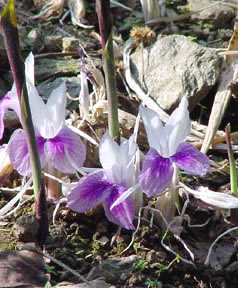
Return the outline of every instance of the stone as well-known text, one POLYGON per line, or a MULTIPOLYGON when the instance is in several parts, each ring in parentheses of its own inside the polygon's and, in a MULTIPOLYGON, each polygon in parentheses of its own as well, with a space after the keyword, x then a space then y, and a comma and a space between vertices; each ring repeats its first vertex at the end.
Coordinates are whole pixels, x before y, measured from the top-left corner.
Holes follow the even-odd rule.
POLYGON ((214 5, 214 3, 209 0, 188 0, 188 5, 190 12, 192 12, 202 10, 200 13, 193 14, 191 17, 195 20, 201 20, 207 23, 213 24, 216 28, 231 28, 231 26, 230 25, 235 16, 235 12, 232 8, 225 5, 220 4, 214 5), (206 10, 202 8, 207 7, 206 10))
POLYGON ((0 36, 0 69, 7 68, 8 68, 9 63, 8 60, 6 51, 4 43, 4 39, 1 33, 0 36))
POLYGON ((141 259, 142 258, 135 255, 131 255, 131 256, 119 258, 110 258, 102 261, 98 266, 93 268, 89 273, 87 277, 88 280, 92 280, 96 278, 97 277, 104 277, 106 282, 109 283, 124 283, 124 281, 130 277, 134 269, 134 267, 141 259))
POLYGON ((7 84, 5 80, 4 82, 4 80, 0 78, 0 99, 1 99, 5 96, 9 89, 8 85, 7 84))
POLYGON ((58 78, 57 78, 52 81, 45 81, 38 85, 37 88, 38 91, 40 96, 41 96, 45 99, 48 99, 50 96, 51 92, 55 89, 64 81, 65 81, 67 89, 67 91, 72 98, 78 98, 79 96, 81 84, 80 86, 80 77, 60 77, 58 78))
POLYGON ((26 287, 30 288, 45 287, 46 283, 49 281, 49 277, 47 275, 45 271, 45 265, 44 260, 42 256, 36 252, 28 250, 16 251, 5 250, 0 252, 0 288, 6 287, 11 288, 15 287, 22 288, 26 287))
MULTIPOLYGON (((59 86, 62 82, 63 81, 65 81, 68 95, 72 98, 78 99, 81 87, 80 81, 80 77, 59 77, 51 81, 45 81, 36 87, 38 91, 40 96, 44 99, 48 99, 50 96, 51 92, 59 86)), ((79 102, 77 101, 73 101, 69 99, 67 99, 67 103, 66 108, 71 111, 72 111, 78 108, 79 102)))
POLYGON ((34 53, 40 50, 40 48, 42 44, 42 39, 41 30, 38 28, 34 28, 28 33, 27 38, 27 43, 30 47, 32 52, 34 52, 34 53))
POLYGON ((181 35, 171 35, 159 39, 149 46, 142 50, 139 46, 131 56, 131 68, 132 74, 141 87, 144 87, 166 112, 171 112, 179 103, 183 96, 187 96, 189 103, 189 109, 192 110, 203 98, 207 96, 211 88, 213 88, 217 81, 220 73, 220 61, 219 57, 213 49, 200 46, 196 43, 181 35))
POLYGON ((57 59, 49 58, 36 59, 35 64, 35 70, 36 78, 39 82, 58 77, 60 77, 61 75, 74 76, 80 73, 79 69, 80 62, 78 59, 68 58, 70 59, 60 58, 55 58, 57 59))
POLYGON ((82 41, 81 40, 74 37, 64 37, 62 40, 62 44, 63 52, 77 52, 80 47, 82 41))
POLYGON ((18 241, 25 242, 34 242, 36 238, 38 231, 39 227, 39 223, 35 216, 33 215, 23 215, 17 219, 13 227, 13 231, 15 236, 18 241))

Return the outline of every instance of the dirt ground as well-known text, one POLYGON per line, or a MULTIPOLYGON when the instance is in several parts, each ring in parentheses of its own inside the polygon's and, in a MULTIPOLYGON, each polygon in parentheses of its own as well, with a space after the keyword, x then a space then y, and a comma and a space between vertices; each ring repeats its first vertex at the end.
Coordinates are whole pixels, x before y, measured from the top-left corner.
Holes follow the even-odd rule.
MULTIPOLYGON (((135 223, 140 220, 140 224, 135 232, 123 229, 119 230, 117 226, 107 220, 101 207, 89 215, 73 213, 63 203, 58 210, 55 223, 52 222, 55 203, 49 203, 50 233, 44 248, 46 253, 60 261, 90 280, 102 278, 113 287, 148 287, 178 288, 194 287, 205 288, 238 287, 238 261, 237 246, 238 234, 234 231, 228 234, 218 241, 212 252, 209 265, 204 265, 209 248, 215 239, 222 233, 236 226, 236 211, 229 217, 222 211, 208 206, 191 197, 185 214, 178 216, 174 221, 175 233, 167 232, 150 219, 154 216, 151 209, 143 210, 140 219, 136 218, 135 223), (195 256, 193 261, 190 252, 195 256)), ((72 25, 71 17, 67 16, 61 25, 58 19, 48 21, 39 19, 29 21, 29 17, 37 14, 41 8, 33 5, 32 1, 17 1, 18 22, 21 32, 22 53, 24 58, 32 49, 37 58, 51 57, 59 59, 56 53, 62 52, 62 48, 57 44, 57 35, 61 34, 70 35, 80 40, 88 54, 95 60, 98 68, 102 70, 100 43, 93 32, 98 32, 97 18, 94 1, 86 1, 86 13, 84 25, 94 25, 93 29, 86 29, 72 25), (28 33, 34 29, 42 35, 40 42, 32 44, 27 37, 28 33)), ((175 29, 178 33, 193 38, 197 43, 206 43, 210 47, 226 47, 233 30, 234 20, 219 29, 214 25, 205 21, 195 21, 188 17, 170 25, 163 23, 151 26, 156 35, 160 33, 164 35, 172 34, 175 29), (218 35, 218 30, 223 32, 218 35), (209 40, 218 37, 212 41, 209 40)), ((29 219, 34 212, 34 204, 29 191, 24 199, 26 203, 14 213, 0 221, 0 251, 16 251, 26 243, 32 242, 31 236, 20 236, 19 227, 16 223, 17 219, 29 219)), ((117 7, 112 9, 114 30, 121 48, 129 36, 132 28, 137 25, 143 25, 142 11, 139 1, 130 0, 122 2, 131 7, 132 11, 117 7)), ((81 287, 76 285, 82 282, 79 278, 48 258, 46 273, 50 279, 51 287, 60 287, 63 282, 66 287, 81 287)), ((202 184, 207 185, 213 190, 225 191, 229 190, 229 170, 224 173, 215 170, 204 179, 187 176, 183 178, 186 183, 197 185, 202 184)), ((216 90, 216 86, 210 93, 194 110, 191 115, 194 121, 199 119, 203 125, 207 125, 216 90)), ((118 73, 117 80, 120 108, 133 115, 137 114, 139 103, 138 98, 129 99, 124 85, 118 73)), ((235 132, 237 126, 237 102, 233 97, 223 120, 221 130, 229 121, 235 132)), ((21 177, 14 171, 2 179, 5 188, 15 188, 21 183, 21 177)), ((167 1, 167 8, 180 14, 186 10, 187 1, 167 1)), ((0 189, 0 209, 13 197, 15 192, 0 189)), ((217 163, 227 159, 227 155, 211 150, 209 157, 217 163)), ((87 161, 88 166, 97 167, 98 163, 96 151, 87 161)), ((69 51, 71 55, 59 56, 67 62, 71 58, 78 59, 77 49, 69 51)), ((102 119, 98 126, 98 137, 106 127, 106 119, 102 119)), ((7 142, 15 127, 7 129, 2 144, 7 142)), ((79 72, 76 66, 67 76, 76 76, 79 72)), ((116 64, 117 70, 123 72, 123 68, 119 58, 116 64)), ((1 67, 1 73, 8 73, 9 66, 1 67)), ((16 281, 14 285, 0 287, 24 287, 16 281)), ((77 108, 69 112, 79 118, 77 108)), ((44 78, 36 79, 39 84, 49 76, 44 74, 44 78)), ((143 150, 149 148, 141 139, 143 150)), ((185 204, 186 198, 181 197, 181 205, 185 204)), ((11 88, 11 77, 9 81, 7 88, 11 88)), ((123 128, 130 134, 128 127, 123 128)), ((1 9, 5 1, 0 2, 1 9)), ((68 9, 66 4, 64 12, 68 9)), ((35 225, 31 223, 30 228, 35 225)))

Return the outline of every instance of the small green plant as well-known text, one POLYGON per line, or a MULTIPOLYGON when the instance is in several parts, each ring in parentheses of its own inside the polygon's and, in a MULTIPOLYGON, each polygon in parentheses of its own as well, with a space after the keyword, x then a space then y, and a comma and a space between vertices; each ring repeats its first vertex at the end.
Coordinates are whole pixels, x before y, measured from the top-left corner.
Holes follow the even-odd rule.
POLYGON ((169 269, 175 262, 179 263, 180 261, 180 256, 177 254, 176 256, 167 266, 163 264, 158 263, 153 265, 153 268, 157 269, 156 273, 159 275, 163 272, 169 269))
POLYGON ((140 248, 140 243, 139 242, 135 242, 134 241, 133 246, 135 253, 137 253, 139 248, 140 248))
POLYGON ((147 268, 148 268, 148 262, 144 260, 140 260, 136 265, 135 267, 138 271, 142 272, 143 271, 147 268))
POLYGON ((187 38, 192 41, 194 41, 198 39, 197 36, 189 35, 188 34, 187 38))
POLYGON ((162 272, 168 269, 167 266, 166 266, 162 264, 157 264, 153 266, 155 268, 159 271, 155 272, 159 274, 162 272))
POLYGON ((162 288, 163 286, 162 282, 157 280, 155 280, 147 279, 145 283, 146 287, 149 288, 162 288))
POLYGON ((46 272, 52 275, 57 275, 57 271, 56 273, 55 268, 56 270, 55 266, 46 266, 46 272))

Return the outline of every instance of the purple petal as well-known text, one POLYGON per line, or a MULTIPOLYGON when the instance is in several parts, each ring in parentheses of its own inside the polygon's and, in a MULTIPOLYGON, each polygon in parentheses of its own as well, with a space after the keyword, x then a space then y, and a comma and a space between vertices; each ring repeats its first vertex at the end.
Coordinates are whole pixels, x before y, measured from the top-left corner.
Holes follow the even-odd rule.
POLYGON ((4 110, 1 104, 1 101, 0 103, 0 139, 2 139, 4 130, 4 124, 3 120, 4 116, 4 110))
MULTIPOLYGON (((26 138, 24 130, 20 130, 14 134, 10 142, 9 141, 8 149, 9 157, 14 167, 21 175, 26 176, 30 176, 31 174, 31 169, 29 155, 28 151, 26 138)), ((38 136, 36 137, 37 141, 39 154, 41 162, 41 165, 43 166, 45 165, 44 148, 44 140, 42 137, 38 136)))
POLYGON ((180 144, 177 151, 175 155, 171 156, 170 158, 179 168, 192 174, 195 175, 203 176, 204 175, 208 172, 210 167, 210 163, 209 159, 206 155, 202 153, 196 148, 193 145, 185 143, 181 143, 183 144, 180 144))
POLYGON ((64 173, 75 173, 78 168, 82 167, 86 157, 86 150, 85 146, 80 137, 66 126, 64 126, 56 137, 48 140, 45 145, 45 152, 49 161, 51 161, 53 166, 60 171, 64 173))
POLYGON ((77 185, 72 191, 69 195, 67 202, 69 207, 74 211, 82 213, 89 210, 94 208, 104 200, 110 192, 110 187, 113 185, 104 178, 104 172, 101 170, 92 173, 80 179, 77 185))
POLYGON ((173 173, 173 168, 169 158, 165 158, 160 155, 155 149, 151 148, 147 154, 143 163, 141 174, 139 176, 139 180, 140 184, 147 196, 151 196, 162 192, 170 185, 172 179, 173 173))
POLYGON ((133 198, 129 197, 121 203, 119 204, 111 210, 110 209, 112 205, 128 188, 124 186, 115 185, 111 187, 110 194, 105 200, 104 203, 104 208, 106 216, 108 220, 118 225, 127 229, 135 229, 134 225, 133 224, 133 220, 135 211, 134 207, 134 203, 133 198))
POLYGON ((2 139, 4 130, 4 113, 9 109, 13 109, 18 115, 20 118, 20 109, 17 96, 14 93, 12 88, 12 91, 9 91, 0 101, 0 139, 2 139))

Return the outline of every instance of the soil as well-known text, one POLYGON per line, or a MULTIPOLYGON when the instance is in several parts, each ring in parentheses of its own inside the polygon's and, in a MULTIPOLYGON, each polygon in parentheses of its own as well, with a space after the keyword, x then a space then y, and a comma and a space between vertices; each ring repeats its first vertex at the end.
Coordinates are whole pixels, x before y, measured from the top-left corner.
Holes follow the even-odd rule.
MULTIPOLYGON (((104 214, 104 210, 100 207, 89 215, 75 213, 69 210, 64 203, 59 208, 54 225, 52 220, 55 203, 49 203, 50 234, 44 246, 45 252, 91 280, 104 277, 106 282, 117 287, 159 287, 168 288, 177 287, 181 288, 190 287, 208 288, 223 287, 238 287, 238 270, 237 245, 238 235, 235 231, 228 234, 216 244, 211 255, 209 266, 204 264, 209 248, 214 240, 222 233, 235 226, 236 222, 233 214, 229 217, 219 210, 212 207, 208 207, 203 203, 191 198, 185 214, 176 217, 174 221, 174 233, 168 233, 151 220, 153 216, 152 210, 142 211, 141 219, 135 219, 135 224, 141 221, 136 233, 124 229, 118 230, 117 226, 107 220, 104 214), (115 259, 119 261, 129 261, 128 267, 123 269, 122 264, 115 268, 111 262, 104 262, 115 259), (188 250, 194 254, 194 261, 189 253, 188 250), (112 269, 112 276, 107 272, 112 269), (109 269, 104 263, 109 263, 109 269)), ((57 35, 60 29, 81 39, 88 54, 98 59, 98 66, 101 70, 101 51, 100 42, 93 37, 90 33, 94 31, 98 32, 97 18, 94 1, 87 1, 87 8, 86 19, 88 24, 96 26, 90 30, 73 26, 70 17, 66 17, 62 26, 58 20, 50 21, 39 20, 29 21, 28 17, 40 11, 30 1, 23 1, 17 4, 18 20, 20 27, 28 33, 34 28, 39 29, 46 39, 48 35, 57 35)), ((151 27, 156 34, 167 34, 178 33, 194 38, 198 43, 212 47, 225 48, 232 34, 234 21, 219 29, 206 21, 200 22, 187 18, 170 25, 161 23, 151 27), (197 35, 194 31, 200 31, 197 35)), ((0 228, 0 251, 12 250, 17 251, 23 244, 34 242, 35 232, 31 229, 35 224, 30 224, 30 230, 21 232, 17 220, 34 215, 34 204, 30 192, 25 196, 28 200, 21 208, 11 215, 3 219, 0 228)), ((128 0, 124 3, 134 8, 131 12, 121 8, 112 8, 114 29, 116 35, 120 35, 122 44, 128 39, 131 29, 136 25, 144 25, 139 1, 128 0)), ((224 191, 229 189, 229 175, 214 170, 205 180, 193 177, 185 177, 184 181, 194 186, 200 184, 208 185, 211 189, 224 191)), ((70 287, 81 282, 77 277, 57 264, 51 261, 47 261, 47 271, 52 287, 58 287, 59 283, 67 282, 70 287)), ((215 87, 210 93, 193 112, 192 116, 194 120, 199 119, 206 126, 216 91, 215 87)), ((120 107, 129 113, 136 114, 139 102, 136 98, 128 99, 126 90, 119 76, 117 79, 120 107)), ((221 126, 230 121, 234 131, 237 126, 237 103, 233 98, 221 126)), ((10 188, 17 187, 21 181, 21 177, 15 172, 11 172, 4 180, 4 186, 10 188)), ((187 1, 168 1, 167 8, 178 13, 186 12, 187 1)), ((39 55, 48 53, 54 56, 55 50, 43 41, 38 47, 34 47, 34 54, 39 55)), ((0 189, 0 209, 13 197, 13 193, 0 189)), ((226 160, 228 155, 211 151, 210 156, 214 161, 226 160)), ((22 53, 25 57, 32 48, 30 43, 25 43, 22 53)), ((98 163, 97 157, 92 157, 87 164, 92 167, 97 167, 98 163)), ((3 143, 7 142, 13 129, 7 129, 3 143)), ((98 130, 99 135, 106 126, 106 120, 102 120, 102 124, 98 130)), ((187 199, 181 197, 181 207, 187 199)), ((70 111, 77 115, 78 111, 70 111)), ((10 67, 4 67, 6 72, 10 67)), ((12 85, 9 80, 9 90, 12 85)), ((145 144, 143 150, 147 149, 145 144)))

